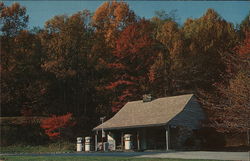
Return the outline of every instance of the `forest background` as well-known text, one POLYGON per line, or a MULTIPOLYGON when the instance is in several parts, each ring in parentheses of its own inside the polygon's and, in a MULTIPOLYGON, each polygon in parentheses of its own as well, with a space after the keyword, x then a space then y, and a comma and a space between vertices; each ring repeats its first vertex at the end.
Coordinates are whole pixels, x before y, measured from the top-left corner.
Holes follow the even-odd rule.
POLYGON ((147 19, 137 16, 126 2, 109 1, 104 3, 93 13, 87 10, 80 11, 71 15, 58 15, 47 21, 44 28, 38 28, 28 29, 29 17, 26 12, 26 8, 15 2, 10 7, 0 2, 1 33, 1 146, 17 144, 38 145, 65 140, 75 142, 76 136, 91 135, 92 128, 99 124, 101 116, 112 117, 127 101, 141 100, 143 94, 151 94, 155 98, 191 93, 195 94, 202 105, 208 117, 207 121, 203 122, 204 131, 200 133, 206 140, 203 146, 226 146, 213 140, 214 145, 206 145, 209 139, 217 139, 227 135, 244 134, 244 138, 250 129, 250 83, 250 26, 249 13, 238 26, 224 20, 214 9, 208 9, 201 18, 187 19, 183 25, 179 25, 176 21, 176 14, 158 10, 153 18, 147 19))

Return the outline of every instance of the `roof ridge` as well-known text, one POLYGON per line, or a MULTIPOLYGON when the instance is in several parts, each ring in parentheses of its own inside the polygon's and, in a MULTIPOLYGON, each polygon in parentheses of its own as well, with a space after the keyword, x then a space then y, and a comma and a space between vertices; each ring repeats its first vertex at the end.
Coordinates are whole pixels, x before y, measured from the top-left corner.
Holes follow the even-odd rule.
MULTIPOLYGON (((192 93, 188 94, 179 95, 171 96, 161 97, 151 100, 153 101, 147 102, 143 102, 145 103, 149 103, 157 100, 160 99, 168 98, 179 97, 191 95, 194 96, 194 94, 192 93)), ((141 100, 131 101, 130 101, 125 104, 132 103, 139 102, 143 101, 142 98, 141 100)))

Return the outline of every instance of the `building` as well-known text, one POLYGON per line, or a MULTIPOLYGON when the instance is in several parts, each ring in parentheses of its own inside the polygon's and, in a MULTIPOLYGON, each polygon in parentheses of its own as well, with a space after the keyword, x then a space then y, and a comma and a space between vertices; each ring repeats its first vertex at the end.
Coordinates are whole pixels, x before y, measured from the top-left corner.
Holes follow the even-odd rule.
POLYGON ((140 150, 151 149, 178 149, 188 143, 188 139, 192 137, 195 130, 199 129, 201 125, 201 121, 205 119, 205 115, 204 112, 193 94, 189 94, 185 95, 175 96, 155 99, 154 100, 150 97, 144 97, 143 100, 129 102, 117 113, 110 119, 93 129, 96 132, 95 137, 95 147, 97 147, 98 139, 98 135, 105 133, 107 136, 107 141, 110 145, 109 149, 113 150, 124 149, 140 150), (129 141, 131 145, 129 148, 124 146, 129 141), (127 140, 124 142, 124 135, 127 140))

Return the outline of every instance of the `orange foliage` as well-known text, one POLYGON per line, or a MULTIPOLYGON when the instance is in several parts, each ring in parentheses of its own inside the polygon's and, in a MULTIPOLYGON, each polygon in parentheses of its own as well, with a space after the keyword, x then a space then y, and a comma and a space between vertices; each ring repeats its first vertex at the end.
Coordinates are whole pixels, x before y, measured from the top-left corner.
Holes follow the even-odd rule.
POLYGON ((246 32, 246 37, 242 45, 239 47, 238 52, 240 55, 245 55, 250 53, 250 32, 246 32))
POLYGON ((52 115, 52 117, 45 119, 41 121, 41 125, 40 126, 44 129, 46 134, 50 137, 50 139, 60 138, 63 131, 65 129, 68 127, 74 126, 76 122, 72 121, 72 113, 67 113, 66 115, 58 116, 52 115))
POLYGON ((119 34, 118 33, 124 28, 128 25, 134 22, 135 22, 135 16, 134 12, 130 10, 128 4, 124 2, 108 1, 110 2, 104 2, 95 12, 92 18, 92 25, 97 29, 96 31, 103 34, 106 42, 110 45, 114 47, 115 46, 115 42, 119 34))
POLYGON ((129 81, 122 80, 118 80, 118 81, 110 83, 111 84, 107 86, 106 89, 111 89, 115 88, 120 85, 128 85, 135 84, 133 82, 129 81))

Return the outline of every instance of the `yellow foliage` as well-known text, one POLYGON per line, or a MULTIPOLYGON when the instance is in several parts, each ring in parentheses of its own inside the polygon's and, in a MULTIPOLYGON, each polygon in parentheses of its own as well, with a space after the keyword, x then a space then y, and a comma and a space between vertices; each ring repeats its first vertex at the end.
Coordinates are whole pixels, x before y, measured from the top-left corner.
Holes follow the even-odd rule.
POLYGON ((135 22, 135 14, 129 8, 128 4, 124 2, 121 2, 111 1, 109 2, 104 2, 95 12, 92 18, 92 25, 97 28, 96 29, 97 33, 102 33, 106 41, 109 44, 114 47, 115 42, 119 32, 124 28, 133 22, 135 22))

